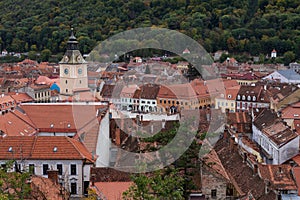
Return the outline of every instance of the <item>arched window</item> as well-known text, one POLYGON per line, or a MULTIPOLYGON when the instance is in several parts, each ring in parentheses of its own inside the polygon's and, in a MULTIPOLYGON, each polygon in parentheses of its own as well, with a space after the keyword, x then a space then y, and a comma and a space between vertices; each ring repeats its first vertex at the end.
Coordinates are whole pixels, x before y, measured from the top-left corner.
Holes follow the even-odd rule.
POLYGON ((256 97, 254 95, 253 97, 253 101, 256 101, 256 97))
POLYGON ((237 99, 240 100, 240 95, 239 96, 238 94, 237 99))
POLYGON ((242 100, 245 100, 245 95, 243 95, 242 98, 242 100))
POLYGON ((249 101, 251 101, 251 96, 248 96, 247 99, 249 101))

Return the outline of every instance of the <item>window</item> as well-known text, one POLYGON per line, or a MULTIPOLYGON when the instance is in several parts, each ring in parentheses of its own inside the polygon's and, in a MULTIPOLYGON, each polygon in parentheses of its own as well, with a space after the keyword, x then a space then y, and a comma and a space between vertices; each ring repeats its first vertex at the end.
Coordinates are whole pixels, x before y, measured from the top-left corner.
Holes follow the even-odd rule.
POLYGON ((215 189, 211 190, 211 196, 212 198, 216 198, 217 196, 217 191, 218 190, 215 189))
POLYGON ((58 174, 61 175, 63 174, 63 171, 62 164, 57 164, 57 166, 58 174))
POLYGON ((43 175, 47 175, 47 172, 49 168, 49 165, 47 164, 43 164, 43 175))
POLYGON ((243 94, 242 99, 243 100, 245 100, 245 96, 243 94))
POLYGON ((71 164, 71 175, 77 175, 76 166, 75 164, 71 164))
POLYGON ((238 94, 237 99, 240 100, 240 95, 239 96, 238 94))
POLYGON ((68 93, 68 89, 66 89, 66 93, 68 93))
POLYGON ((29 164, 29 173, 31 174, 35 174, 35 168, 34 164, 29 164))
POLYGON ((83 82, 80 80, 79 83, 80 84, 83 82))
POLYGON ((77 184, 75 183, 71 183, 71 194, 77 194, 77 184))
POLYGON ((248 96, 247 99, 249 101, 251 101, 251 96, 248 96))
POLYGON ((166 100, 164 100, 164 104, 166 104, 166 100))
POLYGON ((67 84, 68 82, 66 79, 65 83, 67 84))
POLYGON ((256 97, 254 95, 253 97, 253 101, 256 101, 256 97))
POLYGON ((162 100, 160 100, 160 103, 162 103, 162 100))

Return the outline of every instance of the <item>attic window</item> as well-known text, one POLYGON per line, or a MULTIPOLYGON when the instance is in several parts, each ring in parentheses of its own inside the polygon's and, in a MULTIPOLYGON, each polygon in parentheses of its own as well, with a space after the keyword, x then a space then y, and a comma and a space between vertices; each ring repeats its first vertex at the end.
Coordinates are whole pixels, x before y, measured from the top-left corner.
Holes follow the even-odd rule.
POLYGON ((249 101, 251 101, 251 96, 248 96, 247 99, 249 101))
POLYGON ((13 148, 10 146, 8 150, 10 152, 12 152, 13 148))
POLYGON ((229 94, 228 97, 229 99, 233 97, 229 94))
POLYGON ((243 100, 245 100, 245 96, 243 94, 242 99, 243 100))
POLYGON ((53 152, 57 152, 58 148, 56 146, 53 148, 53 152))
POLYGON ((253 101, 256 101, 256 97, 254 95, 253 97, 253 101))
POLYGON ((240 100, 240 95, 239 96, 238 94, 237 99, 240 100))
POLYGON ((294 117, 299 117, 299 114, 294 114, 294 117))
POLYGON ((69 124, 66 126, 69 128, 72 126, 69 124))
POLYGON ((51 123, 50 128, 53 128, 54 126, 54 124, 52 124, 51 123))

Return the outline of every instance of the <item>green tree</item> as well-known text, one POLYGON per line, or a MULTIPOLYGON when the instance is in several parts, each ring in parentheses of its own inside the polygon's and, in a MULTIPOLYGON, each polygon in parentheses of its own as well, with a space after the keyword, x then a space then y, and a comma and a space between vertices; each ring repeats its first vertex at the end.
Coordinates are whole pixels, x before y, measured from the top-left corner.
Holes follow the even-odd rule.
POLYGON ((284 53, 283 58, 284 65, 288 66, 289 64, 290 63, 294 61, 295 61, 295 53, 291 51, 288 51, 284 53))
POLYGON ((44 61, 48 61, 49 59, 52 54, 52 52, 48 49, 44 49, 41 53, 41 60, 44 61))
POLYGON ((6 163, 6 167, 4 167, 0 168, 0 198, 3 199, 7 198, 8 199, 27 199, 30 195, 31 190, 30 186, 31 185, 26 182, 30 178, 30 174, 27 172, 7 172, 7 169, 11 169, 17 165, 18 164, 14 163, 16 161, 10 161, 6 163))
POLYGON ((134 183, 128 190, 123 193, 123 199, 127 200, 131 199, 138 200, 156 200, 163 199, 170 200, 179 199, 183 199, 183 189, 184 181, 177 170, 173 168, 164 168, 166 169, 156 171, 152 174, 140 174, 132 176, 131 178, 134 183))

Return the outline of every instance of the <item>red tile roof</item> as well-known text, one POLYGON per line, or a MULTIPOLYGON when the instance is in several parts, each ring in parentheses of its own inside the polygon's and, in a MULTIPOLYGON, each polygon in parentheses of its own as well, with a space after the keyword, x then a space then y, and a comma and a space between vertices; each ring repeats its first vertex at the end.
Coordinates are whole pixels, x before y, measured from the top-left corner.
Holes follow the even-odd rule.
POLYGON ((229 181, 230 181, 230 179, 225 169, 222 164, 221 160, 220 160, 218 155, 214 149, 212 149, 208 154, 203 157, 203 159, 204 163, 210 167, 216 172, 223 176, 223 177, 229 181))
POLYGON ((26 105, 21 105, 21 107, 29 117, 39 130, 41 132, 76 132, 83 127, 96 118, 95 116, 98 109, 102 108, 106 108, 106 106, 98 105, 69 105, 63 104, 55 105, 57 104, 49 105, 42 105, 28 104, 26 105))
POLYGON ((293 172, 297 187, 298 191, 298 196, 300 196, 300 167, 295 167, 294 169, 293 167, 293 172))
POLYGON ((35 100, 26 93, 9 93, 10 96, 14 99, 17 104, 20 103, 32 102, 35 100))
POLYGON ((2 134, 5 134, 9 136, 28 136, 33 135, 37 133, 37 131, 35 126, 28 117, 29 116, 25 115, 19 111, 17 110, 13 110, 15 111, 9 111, 3 115, 1 113, 0 118, 0 129, 2 132, 2 134))
MULTIPOLYGON (((64 199, 61 194, 61 190, 63 190, 62 186, 59 184, 54 184, 53 181, 47 178, 42 177, 38 176, 32 176, 31 179, 31 189, 32 189, 30 194, 33 199, 40 200, 44 199, 46 196, 48 200, 49 199, 63 200, 64 199)), ((67 198, 68 193, 67 192, 65 198, 67 198)))
POLYGON ((296 184, 291 175, 291 171, 292 167, 289 165, 263 165, 261 164, 257 167, 259 167, 259 173, 262 179, 265 180, 269 180, 273 189, 288 190, 295 190, 297 189, 296 184))
POLYGON ((296 104, 289 106, 283 109, 282 112, 281 118, 286 119, 300 119, 300 108, 299 103, 296 103, 296 104))
POLYGON ((86 160, 89 162, 94 162, 92 156, 87 150, 82 143, 79 142, 74 139, 67 137, 59 136, 55 137, 51 136, 37 136, 33 137, 19 136, 7 136, 7 137, 0 139, 1 148, 0 151, 0 159, 3 160, 17 159, 40 160, 86 160), (11 151, 8 150, 11 148, 11 151))
POLYGON ((114 200, 120 200, 124 199, 122 197, 123 192, 125 192, 132 184, 133 186, 133 182, 96 182, 95 185, 100 193, 100 195, 101 199, 114 200))

